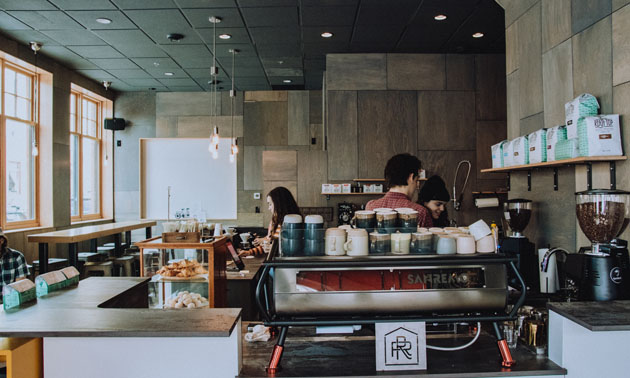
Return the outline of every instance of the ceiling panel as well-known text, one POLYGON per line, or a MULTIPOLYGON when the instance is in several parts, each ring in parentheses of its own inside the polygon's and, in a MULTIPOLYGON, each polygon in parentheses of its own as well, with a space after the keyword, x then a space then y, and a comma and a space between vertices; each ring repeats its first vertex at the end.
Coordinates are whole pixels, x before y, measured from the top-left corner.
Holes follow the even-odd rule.
POLYGON ((112 69, 107 71, 116 77, 122 79, 149 79, 152 77, 148 73, 143 70, 139 69, 126 69, 114 70, 112 69))
POLYGON ((42 33, 62 44, 70 46, 71 45, 107 45, 107 43, 94 34, 88 30, 50 30, 46 31, 42 31, 42 33))
POLYGON ((151 87, 162 86, 162 85, 158 80, 154 79, 125 79, 124 82, 131 86, 138 87, 151 87))
POLYGON ((0 30, 29 30, 32 28, 18 20, 5 12, 0 12, 0 30))
POLYGON ((279 85, 303 85, 304 83, 304 78, 301 76, 286 76, 282 77, 279 76, 275 77, 270 77, 269 79, 270 83, 274 86, 279 85), (284 80, 291 80, 291 82, 289 83, 285 83, 284 80))
POLYGON ((390 50, 395 46, 404 29, 404 25, 357 25, 351 40, 351 44, 373 44, 383 46, 387 46, 390 50))
POLYGON ((137 58, 160 57, 165 57, 168 55, 161 49, 154 44, 146 45, 116 45, 116 49, 127 57, 130 58, 137 58))
POLYGON ((139 68, 135 63, 128 59, 110 59, 106 58, 104 59, 90 59, 91 62, 104 69, 135 69, 139 68))
POLYGON ((271 58, 276 57, 289 56, 301 53, 301 48, 299 43, 292 44, 269 44, 261 45, 257 46, 258 55, 262 58, 271 58))
POLYGON ((278 26, 289 25, 298 26, 298 7, 261 7, 259 8, 243 8, 242 13, 248 28, 262 26, 278 26))
POLYGON ((389 25, 405 25, 410 21, 411 17, 417 9, 421 2, 414 0, 390 0, 386 1, 378 0, 361 0, 359 7, 357 22, 360 25, 384 24, 389 25))
POLYGON ((313 7, 320 6, 324 7, 324 6, 328 7, 333 6, 355 6, 359 4, 359 0, 302 0, 302 7, 313 7))
POLYGON ((71 11, 67 12, 69 15, 85 27, 89 29, 95 30, 104 29, 102 30, 121 29, 134 29, 137 27, 122 12, 109 10, 97 11, 90 10, 88 11, 71 11), (103 24, 96 22, 96 18, 106 18, 112 20, 112 23, 108 24, 103 24))
MULTIPOLYGON (((213 77, 212 76, 209 68, 192 68, 188 69, 185 69, 186 73, 191 77, 194 79, 198 79, 209 80, 213 77)), ((221 79, 227 79, 228 76, 226 74, 224 70, 220 69, 219 70, 218 78, 221 79)), ((231 67, 229 70, 231 71, 231 67)))
POLYGON ((158 79, 183 78, 189 78, 188 74, 181 68, 163 68, 154 68, 144 70, 153 77, 158 79), (164 75, 166 72, 174 74, 171 76, 164 75))
POLYGON ((123 58, 124 56, 113 48, 109 46, 68 46, 69 49, 73 51, 77 54, 85 58, 123 58))
POLYGON ((301 7, 302 23, 303 26, 353 26, 357 9, 356 5, 354 6, 331 6, 325 7, 321 6, 309 7, 301 7))
POLYGON ((170 58, 133 58, 133 62, 139 66, 144 69, 165 68, 179 68, 176 62, 170 58))
POLYGON ((204 43, 203 41, 193 29, 189 27, 171 28, 166 29, 164 27, 160 28, 144 28, 143 31, 152 39, 157 43, 163 45, 172 45, 170 44, 183 45, 200 44, 204 43), (180 34, 184 36, 181 40, 177 41, 172 41, 167 38, 168 34, 180 34))
POLYGON ((174 9, 164 9, 160 10, 134 10, 126 11, 125 14, 137 25, 142 29, 162 29, 166 33, 175 32, 179 29, 186 29, 190 26, 180 10, 174 9))
POLYGON ((61 9, 66 10, 83 10, 87 9, 100 10, 117 9, 109 0, 48 0, 61 9))
POLYGON ((236 7, 235 0, 177 0, 178 5, 182 8, 219 8, 226 7, 224 8, 232 7, 236 7))
POLYGON ((40 30, 53 30, 76 29, 82 29, 83 27, 63 12, 61 11, 10 11, 9 14, 35 29, 40 30))
POLYGON ((313 27, 303 27, 303 39, 304 43, 332 43, 349 42, 353 31, 353 28, 350 26, 315 26, 313 27), (324 38, 320 35, 324 32, 329 32, 334 34, 331 38, 324 38))
POLYGON ((348 43, 344 42, 334 42, 330 41, 329 43, 304 43, 304 55, 315 55, 320 56, 323 54, 336 53, 343 52, 348 49, 348 43))
POLYGON ((202 57, 174 56, 174 60, 177 62, 180 67, 187 69, 207 69, 209 70, 212 65, 212 57, 202 57))
POLYGON ((113 46, 126 45, 141 46, 152 45, 155 43, 140 30, 136 29, 134 30, 98 30, 94 32, 98 36, 109 44, 113 46))
MULTIPOLYGON (((216 43, 219 44, 250 43, 251 43, 250 37, 246 28, 242 27, 240 28, 220 27, 216 27, 216 43), (228 34, 232 37, 226 40, 219 38, 220 34, 228 34)), ((209 45, 212 45, 214 37, 214 28, 198 28, 194 30, 201 36, 201 37, 204 42, 209 45)))
POLYGON ((271 68, 294 67, 298 67, 296 66, 302 67, 303 63, 303 60, 301 56, 280 56, 282 57, 266 58, 262 59, 263 65, 267 68, 271 68))
POLYGON ((243 59, 256 56, 256 51, 251 44, 233 44, 229 45, 216 45, 216 54, 218 58, 230 57, 230 62, 231 60, 232 54, 229 50, 234 49, 238 50, 237 56, 241 59, 243 59))
POLYGON ((250 32, 255 44, 259 45, 264 44, 298 44, 300 41, 300 28, 296 25, 291 26, 258 27, 253 27, 249 28, 250 32))
POLYGON ((173 58, 182 57, 195 57, 210 58, 213 56, 210 52, 205 46, 185 45, 174 45, 162 45, 161 48, 166 52, 173 58))
POLYGON ((240 7, 268 7, 291 6, 298 6, 298 0, 262 0, 264 1, 258 0, 237 0, 240 7))
POLYGON ((238 9, 236 8, 203 8, 201 9, 182 9, 183 12, 191 24, 195 28, 213 28, 214 25, 208 19, 213 16, 221 18, 221 22, 217 24, 217 30, 220 27, 245 27, 243 21, 238 9))
POLYGON ((80 74, 89 78, 99 81, 115 79, 117 78, 110 73, 103 70, 96 69, 92 69, 90 70, 77 70, 80 74))
POLYGON ((32 41, 36 41, 42 43, 45 47, 59 45, 61 44, 40 32, 33 30, 17 30, 15 31, 11 31, 11 37, 15 40, 24 44, 28 45, 32 41))
POLYGON ((171 0, 113 0, 111 1, 120 8, 125 10, 130 9, 160 9, 177 8, 176 4, 171 0))
POLYGON ((474 10, 472 14, 459 28, 449 41, 445 48, 448 52, 469 53, 479 53, 483 51, 485 47, 506 34, 503 25, 504 19, 503 11, 494 7, 495 3, 491 0, 482 0, 479 6, 474 10), (484 34, 484 38, 472 38, 472 33, 481 32, 484 34))
POLYGON ((46 0, 0 0, 0 8, 7 10, 55 10, 56 8, 46 0))
POLYGON ((278 68, 274 67, 266 68, 265 71, 267 73, 267 77, 271 78, 272 77, 303 77, 303 70, 301 66, 297 67, 282 67, 278 68))
POLYGON ((67 66, 72 69, 99 69, 96 65, 81 57, 76 54, 65 47, 61 46, 47 46, 42 49, 40 53, 51 57, 61 62, 67 66))
POLYGON ((168 87, 175 86, 197 86, 197 84, 193 79, 189 78, 161 78, 157 80, 159 81, 164 85, 168 87))

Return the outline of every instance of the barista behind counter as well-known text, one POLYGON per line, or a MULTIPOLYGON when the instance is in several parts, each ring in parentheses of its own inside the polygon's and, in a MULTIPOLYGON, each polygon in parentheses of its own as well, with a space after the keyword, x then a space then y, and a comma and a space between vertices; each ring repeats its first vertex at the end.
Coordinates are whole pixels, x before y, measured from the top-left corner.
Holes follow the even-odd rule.
POLYGON ((445 183, 440 176, 434 175, 427 180, 419 191, 418 199, 418 203, 425 207, 430 212, 434 227, 445 227, 449 226, 448 215, 445 207, 450 200, 450 196, 445 183))
POLYGON ((425 207, 411 201, 418 189, 419 179, 419 172, 421 168, 421 162, 417 157, 407 153, 396 155, 389 159, 384 170, 384 175, 387 185, 390 188, 383 198, 369 201, 366 206, 366 210, 373 210, 377 208, 411 208, 418 211, 418 226, 428 228, 433 226, 433 224, 430 213, 425 207))

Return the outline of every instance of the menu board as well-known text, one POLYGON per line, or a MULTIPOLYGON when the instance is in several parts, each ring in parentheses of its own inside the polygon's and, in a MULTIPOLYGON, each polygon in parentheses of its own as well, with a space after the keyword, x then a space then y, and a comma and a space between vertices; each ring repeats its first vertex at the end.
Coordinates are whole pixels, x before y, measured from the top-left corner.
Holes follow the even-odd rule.
POLYGON ((237 213, 237 167, 236 160, 230 163, 229 156, 231 140, 227 138, 220 138, 218 159, 214 159, 208 149, 210 138, 141 138, 140 144, 140 214, 142 219, 176 219, 176 213, 182 209, 188 209, 187 213, 189 217, 212 219, 236 219, 237 213), (168 214, 169 204, 169 186, 170 188, 170 214, 168 214))

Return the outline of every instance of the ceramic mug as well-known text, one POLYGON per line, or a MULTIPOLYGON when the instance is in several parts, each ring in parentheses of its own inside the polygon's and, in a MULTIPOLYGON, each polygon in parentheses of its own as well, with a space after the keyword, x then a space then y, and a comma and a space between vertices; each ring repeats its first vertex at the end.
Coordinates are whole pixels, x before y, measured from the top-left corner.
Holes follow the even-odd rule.
POLYGON ((351 224, 355 225, 357 229, 358 228, 372 230, 376 224, 375 211, 367 210, 360 210, 355 212, 351 224))
POLYGON ((391 233, 391 253, 396 254, 409 254, 410 250, 411 233, 391 233))
POLYGON ((491 234, 491 230, 489 226, 483 220, 479 220, 469 226, 469 230, 470 234, 474 236, 475 240, 478 241, 484 237, 491 234))
POLYGON ((417 230, 418 216, 418 211, 411 209, 403 208, 401 209, 397 209, 398 213, 398 226, 405 229, 410 229, 414 231, 417 230))
POLYGON ((347 231, 347 240, 344 244, 344 249, 349 256, 361 256, 368 255, 369 250, 368 247, 368 236, 367 232, 363 229, 355 229, 347 231))
POLYGON ((376 226, 380 233, 392 233, 395 229, 397 221, 397 213, 393 211, 386 212, 376 212, 376 226))
POLYGON ((432 234, 427 232, 417 232, 412 234, 410 249, 412 254, 426 254, 431 253, 432 249, 432 234))
POLYGON ((476 251, 476 243, 473 236, 468 235, 458 235, 456 241, 457 239, 457 254, 474 254, 476 251))
POLYGON ((495 246, 494 239, 492 235, 488 235, 476 241, 476 248, 477 252, 482 253, 490 253, 495 252, 495 246))
POLYGON ((307 215, 304 221, 305 225, 305 229, 309 230, 310 229, 323 229, 324 221, 323 217, 320 215, 307 215))
POLYGON ((302 222, 302 217, 298 214, 289 214, 284 217, 282 225, 282 237, 292 239, 300 239, 304 237, 304 226, 302 222))
POLYGON ((305 256, 323 256, 324 254, 324 239, 318 240, 309 239, 305 239, 304 242, 304 252, 305 256))
POLYGON ((296 239, 281 237, 281 252, 283 256, 291 257, 292 256, 297 256, 301 254, 303 250, 304 244, 304 239, 296 239))
POLYGON ((457 243, 455 238, 447 234, 440 236, 436 248, 436 254, 457 254, 457 243))
POLYGON ((369 250, 370 254, 381 255, 390 252, 391 248, 390 247, 390 234, 386 234, 382 233, 373 232, 369 234, 370 240, 370 246, 369 250))
POLYGON ((336 228, 330 228, 326 230, 325 245, 325 254, 332 256, 338 256, 345 255, 344 244, 346 241, 346 232, 344 229, 336 228))
POLYGON ((444 232, 432 232, 432 249, 433 251, 437 250, 437 246, 440 236, 449 235, 444 232))

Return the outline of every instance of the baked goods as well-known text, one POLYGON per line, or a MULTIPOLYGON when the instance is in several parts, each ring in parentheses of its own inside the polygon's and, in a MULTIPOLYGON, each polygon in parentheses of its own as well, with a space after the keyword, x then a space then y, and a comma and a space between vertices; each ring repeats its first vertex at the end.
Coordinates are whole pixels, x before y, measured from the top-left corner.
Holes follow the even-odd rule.
POLYGON ((164 308, 186 308, 190 309, 204 307, 208 307, 209 303, 207 299, 197 293, 185 291, 182 291, 175 294, 166 300, 164 308))
POLYGON ((184 260, 172 263, 159 269, 157 273, 164 277, 191 278, 197 275, 202 274, 209 273, 199 262, 192 260, 184 260))

